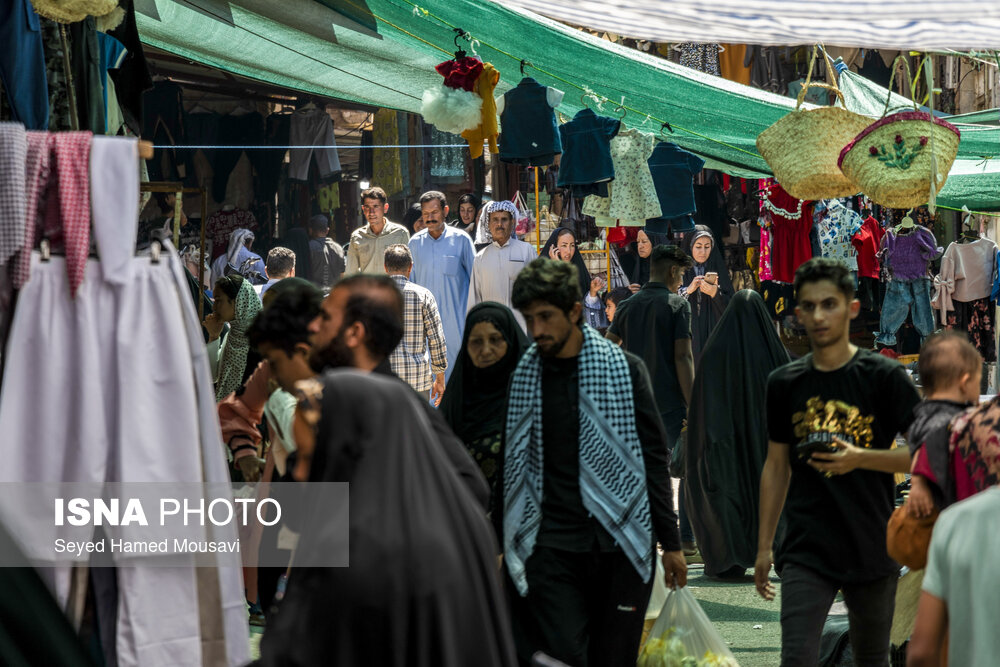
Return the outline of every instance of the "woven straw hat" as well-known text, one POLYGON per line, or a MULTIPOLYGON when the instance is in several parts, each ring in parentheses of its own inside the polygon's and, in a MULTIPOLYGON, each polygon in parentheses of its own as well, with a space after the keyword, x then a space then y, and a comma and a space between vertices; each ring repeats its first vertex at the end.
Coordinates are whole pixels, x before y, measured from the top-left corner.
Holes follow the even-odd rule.
POLYGON ((856 194, 858 189, 839 168, 838 161, 842 148, 870 123, 869 119, 846 109, 843 95, 836 84, 836 76, 828 56, 826 58, 828 77, 833 85, 810 83, 812 71, 818 52, 815 46, 805 84, 799 93, 795 110, 777 121, 758 136, 756 144, 759 152, 771 168, 777 180, 790 195, 803 200, 813 200, 838 198, 856 194), (824 88, 833 92, 842 105, 805 110, 800 110, 808 88, 824 88))
POLYGON ((37 13, 46 18, 62 23, 75 23, 83 20, 88 16, 100 17, 109 14, 118 6, 118 0, 31 0, 37 13))

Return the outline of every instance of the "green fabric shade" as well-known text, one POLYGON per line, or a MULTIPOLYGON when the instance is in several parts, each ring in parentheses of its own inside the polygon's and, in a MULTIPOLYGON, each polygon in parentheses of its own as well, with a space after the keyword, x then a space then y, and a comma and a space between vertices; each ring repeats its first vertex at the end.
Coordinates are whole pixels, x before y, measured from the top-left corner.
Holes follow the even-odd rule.
MULTIPOLYGON (((599 114, 623 116, 625 125, 656 133, 705 158, 709 166, 734 175, 752 177, 770 174, 767 166, 755 149, 756 135, 794 108, 794 100, 707 75, 602 39, 542 17, 480 0, 425 0, 416 5, 406 0, 146 0, 135 3, 140 36, 149 44, 209 66, 284 87, 350 101, 418 113, 423 91, 442 82, 433 65, 452 57, 456 27, 471 31, 476 52, 501 72, 498 96, 521 80, 520 60, 530 62, 525 74, 567 93, 558 111, 568 119, 584 106, 584 87, 611 101, 602 103, 599 114), (662 121, 669 122, 675 132, 660 129, 662 121), (616 110, 623 97, 625 110, 616 110)), ((997 200, 1000 178, 964 172, 953 196, 950 179, 940 203, 980 209, 997 200)), ((1000 154, 1000 127, 970 125, 964 127, 959 157, 977 161, 1000 154)), ((467 41, 459 41, 467 51, 472 49, 467 41)))

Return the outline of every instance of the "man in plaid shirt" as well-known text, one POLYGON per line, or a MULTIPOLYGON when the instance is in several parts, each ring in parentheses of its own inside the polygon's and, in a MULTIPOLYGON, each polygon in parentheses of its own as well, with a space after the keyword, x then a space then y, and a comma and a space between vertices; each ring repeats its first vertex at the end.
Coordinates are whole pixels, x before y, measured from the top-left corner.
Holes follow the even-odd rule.
POLYGON ((434 401, 435 406, 439 405, 445 388, 445 371, 448 365, 444 331, 435 298, 429 290, 410 281, 409 277, 413 264, 412 256, 407 244, 394 244, 387 248, 384 255, 384 266, 386 273, 394 279, 404 295, 404 336, 389 358, 393 372, 409 384, 426 399, 434 401))

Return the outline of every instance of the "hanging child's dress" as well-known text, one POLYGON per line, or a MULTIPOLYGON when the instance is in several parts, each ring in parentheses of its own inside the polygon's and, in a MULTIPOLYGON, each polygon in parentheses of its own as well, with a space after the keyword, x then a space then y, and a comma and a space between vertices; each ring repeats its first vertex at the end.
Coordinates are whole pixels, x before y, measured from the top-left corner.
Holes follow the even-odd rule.
POLYGON ((610 186, 610 197, 587 196, 581 212, 599 219, 618 219, 621 224, 631 226, 644 226, 646 219, 662 217, 662 210, 648 163, 656 142, 655 137, 632 129, 623 129, 611 141, 611 154, 614 166, 615 180, 610 186))

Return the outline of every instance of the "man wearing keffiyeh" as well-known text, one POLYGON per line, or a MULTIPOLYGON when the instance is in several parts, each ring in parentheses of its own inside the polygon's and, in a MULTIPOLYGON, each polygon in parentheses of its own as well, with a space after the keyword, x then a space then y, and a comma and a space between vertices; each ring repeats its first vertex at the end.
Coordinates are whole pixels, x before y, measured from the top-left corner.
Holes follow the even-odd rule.
MULTIPOLYGON (((468 309, 485 301, 491 301, 503 304, 513 310, 511 302, 511 288, 516 277, 527 264, 538 256, 533 247, 513 236, 517 213, 515 205, 511 201, 504 200, 489 202, 484 208, 485 220, 492 242, 477 252, 474 262, 469 292, 468 309)), ((525 329, 523 317, 515 310, 515 317, 521 327, 525 329)))
POLYGON ((250 250, 255 237, 254 233, 248 229, 238 228, 231 233, 227 252, 214 260, 212 264, 212 281, 213 285, 222 277, 231 273, 237 273, 251 279, 251 274, 257 274, 258 279, 252 282, 256 284, 266 282, 266 270, 264 261, 260 256, 250 250))
POLYGON ((522 665, 538 650, 573 666, 631 666, 635 662, 654 575, 655 543, 661 543, 667 587, 686 586, 687 570, 680 546, 669 478, 666 437, 644 363, 582 323, 582 296, 574 265, 542 258, 534 260, 517 276, 512 289, 512 303, 522 314, 533 342, 512 376, 505 431, 505 446, 493 517, 503 548, 515 640, 522 665))

